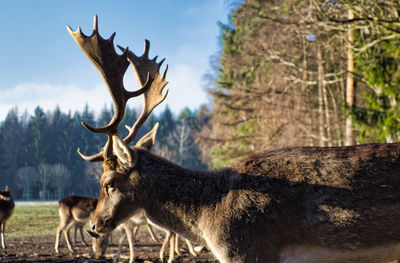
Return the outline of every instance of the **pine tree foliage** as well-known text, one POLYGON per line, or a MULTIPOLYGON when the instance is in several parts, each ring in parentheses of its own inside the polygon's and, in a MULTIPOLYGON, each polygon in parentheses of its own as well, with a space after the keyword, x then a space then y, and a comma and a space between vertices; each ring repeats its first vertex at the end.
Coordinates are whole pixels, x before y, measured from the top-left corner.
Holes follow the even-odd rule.
MULTIPOLYGON (((4 121, 0 123, 0 167, 3 171, 0 177, 0 187, 9 186, 15 199, 59 199, 70 194, 76 194, 92 196, 98 195, 99 189, 99 178, 102 172, 101 163, 88 163, 79 157, 76 151, 78 147, 86 154, 93 154, 100 150, 107 139, 102 135, 98 135, 88 131, 81 125, 81 121, 87 122, 94 126, 101 126, 109 122, 113 115, 113 108, 105 106, 97 118, 91 109, 86 105, 82 112, 64 113, 58 107, 46 113, 38 106, 35 110, 33 115, 28 117, 26 113, 20 115, 17 108, 11 109, 4 121)), ((181 164, 187 168, 198 169, 206 169, 194 140, 196 132, 200 129, 199 124, 209 117, 210 112, 202 113, 202 121, 197 120, 197 111, 184 110, 176 118, 167 107, 159 116, 152 114, 140 130, 139 138, 153 128, 155 122, 160 122, 160 132, 158 132, 156 146, 170 153, 168 157, 174 162, 178 154, 184 154, 181 164), (174 143, 174 136, 182 131, 177 128, 182 126, 184 122, 186 140, 180 143, 174 143)), ((120 126, 121 136, 125 136, 127 132, 125 125, 133 125, 137 118, 136 109, 127 107, 125 116, 120 126)))
POLYGON ((399 120, 400 112, 400 19, 399 15, 400 9, 400 3, 397 1, 360 1, 359 6, 355 6, 355 10, 358 18, 366 18, 357 24, 357 29, 356 42, 353 48, 356 54, 356 59, 357 71, 368 86, 368 88, 363 95, 363 104, 353 110, 353 114, 356 120, 356 124, 359 131, 359 138, 360 142, 394 142, 400 140, 400 122, 399 120))

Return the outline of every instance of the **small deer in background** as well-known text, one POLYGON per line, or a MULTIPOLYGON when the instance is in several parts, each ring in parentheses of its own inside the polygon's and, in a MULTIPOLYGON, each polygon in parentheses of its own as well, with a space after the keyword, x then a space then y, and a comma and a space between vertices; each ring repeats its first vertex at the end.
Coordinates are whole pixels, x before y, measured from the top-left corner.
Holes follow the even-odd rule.
MULTIPOLYGON (((119 242, 118 251, 115 257, 114 262, 116 262, 120 256, 121 246, 126 237, 129 245, 130 253, 130 258, 129 262, 133 263, 135 258, 134 249, 134 241, 138 230, 141 226, 145 225, 150 235, 154 241, 159 242, 158 238, 155 235, 152 226, 154 226, 145 215, 144 210, 140 210, 128 220, 122 224, 117 227, 113 232, 118 235, 119 242)), ((97 258, 104 255, 108 246, 109 235, 103 235, 100 237, 95 235, 93 242, 93 249, 95 253, 97 258)), ((94 233, 88 232, 92 235, 94 233)))
POLYGON ((0 221, 1 241, 1 246, 3 249, 6 248, 5 235, 5 228, 6 222, 12 214, 13 210, 15 206, 14 200, 12 198, 8 186, 6 186, 4 190, 0 190, 0 221))
POLYGON ((97 197, 68 196, 59 201, 59 208, 58 208, 60 219, 60 223, 57 229, 56 239, 55 244, 55 249, 56 253, 59 253, 59 240, 62 231, 65 237, 68 248, 71 252, 74 252, 73 246, 71 244, 69 232, 72 227, 74 227, 74 240, 73 244, 75 247, 76 231, 77 228, 80 232, 81 238, 83 243, 87 245, 84 239, 84 236, 82 232, 82 228, 84 224, 92 219, 94 214, 95 209, 98 201, 97 197))
MULTIPOLYGON (((155 224, 150 221, 146 216, 144 210, 140 210, 127 221, 119 225, 113 232, 119 236, 119 244, 117 252, 113 262, 117 262, 120 256, 121 246, 126 237, 129 245, 130 253, 130 258, 129 263, 133 263, 135 259, 134 248, 134 242, 136 234, 140 226, 146 225, 150 235, 154 241, 159 242, 154 233, 151 227, 154 227, 159 230, 165 232, 165 238, 161 247, 159 256, 162 263, 164 260, 164 256, 166 247, 169 241, 170 245, 170 250, 169 254, 168 263, 172 263, 175 259, 175 253, 180 256, 179 246, 178 241, 179 235, 178 235, 155 224)), ((101 237, 94 235, 94 242, 93 249, 96 255, 96 257, 103 256, 108 246, 108 235, 102 235, 101 237)), ((197 254, 191 243, 186 238, 185 240, 187 245, 190 253, 195 257, 197 257, 197 254)), ((88 232, 93 236, 93 232, 88 232)))
MULTIPOLYGON (((76 237, 76 230, 79 230, 81 236, 82 242, 86 245, 82 229, 85 223, 90 221, 93 217, 96 205, 97 205, 97 197, 68 196, 59 201, 59 207, 60 223, 57 229, 55 248, 56 253, 59 253, 59 244, 61 232, 63 232, 67 243, 68 249, 74 253, 74 249, 76 237), (72 246, 70 239, 69 232, 72 227, 74 228, 74 236, 72 246)), ((122 234, 119 242, 120 246, 127 235, 131 253, 130 262, 133 262, 134 257, 133 240, 139 227, 142 225, 146 225, 151 236, 156 241, 158 241, 150 225, 151 224, 145 216, 143 211, 142 211, 135 215, 128 221, 121 225, 121 229, 125 229, 125 235, 122 234)), ((109 242, 109 236, 107 235, 100 238, 92 240, 92 246, 97 258, 104 255, 109 242)))
POLYGON ((317 263, 321 262, 338 263, 362 262, 367 263, 384 263, 400 258, 400 144, 371 144, 342 147, 295 147, 269 150, 251 155, 227 168, 216 171, 195 171, 184 168, 150 152, 155 140, 157 125, 133 146, 129 146, 154 108, 166 98, 162 93, 166 83, 166 71, 159 75, 160 63, 148 58, 149 44, 147 40, 143 56, 137 56, 126 48, 121 55, 115 52, 113 41, 115 34, 106 40, 99 35, 96 16, 91 36, 84 35, 80 29, 74 32, 69 28, 70 33, 102 75, 112 96, 115 108, 113 119, 104 127, 96 128, 84 123, 85 127, 94 132, 105 133, 109 139, 102 150, 93 156, 85 156, 79 151, 81 157, 88 161, 102 161, 104 171, 100 180, 101 189, 92 227, 93 232, 100 236, 108 233, 127 220, 140 209, 144 209, 152 222, 193 241, 206 245, 221 263, 317 263), (118 127, 123 118, 127 101, 134 96, 143 96, 143 111, 132 127, 128 127, 129 133, 124 139, 119 136, 118 127), (141 88, 136 91, 127 91, 123 85, 123 77, 130 63, 134 67, 141 88))

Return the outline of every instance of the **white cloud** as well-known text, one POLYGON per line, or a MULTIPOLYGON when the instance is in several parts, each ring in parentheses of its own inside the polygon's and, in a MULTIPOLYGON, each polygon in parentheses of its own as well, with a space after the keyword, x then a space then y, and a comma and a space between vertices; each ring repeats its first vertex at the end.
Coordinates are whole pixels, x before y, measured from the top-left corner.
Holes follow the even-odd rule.
MULTIPOLYGON (((22 83, 11 89, 5 90, 0 98, 0 121, 4 120, 10 109, 17 106, 20 114, 27 110, 30 115, 38 105, 45 111, 54 110, 58 105, 63 112, 73 111, 82 111, 87 102, 89 108, 97 114, 103 109, 104 105, 110 105, 112 101, 105 84, 100 83, 88 89, 84 89, 75 84, 54 84, 34 82, 30 83, 22 83)), ((193 110, 198 108, 202 104, 206 102, 206 94, 201 87, 201 80, 202 72, 190 65, 186 64, 179 64, 169 68, 166 80, 170 83, 166 87, 169 91, 166 99, 155 111, 158 115, 164 108, 167 103, 171 110, 176 113, 180 112, 184 107, 188 107, 193 110)), ((126 88, 130 90, 137 89, 136 80, 127 73, 128 77, 124 80, 126 88)), ((129 101, 129 107, 140 107, 141 103, 140 99, 129 101)))
POLYGON ((202 72, 198 72, 189 65, 181 64, 174 67, 173 68, 167 77, 168 82, 170 83, 166 86, 169 90, 168 96, 165 102, 168 104, 172 111, 177 113, 185 107, 188 107, 193 110, 198 108, 202 104, 206 102, 206 94, 203 90, 201 86, 201 80, 202 72))
POLYGON ((74 84, 69 84, 65 85, 61 84, 40 83, 36 82, 34 83, 23 83, 15 87, 15 88, 4 91, 4 95, 0 99, 0 120, 4 120, 9 110, 17 105, 20 113, 24 112, 26 110, 31 114, 38 105, 46 111, 49 110, 54 110, 58 105, 63 112, 69 111, 82 110, 87 102, 90 108, 98 111, 111 102, 108 92, 104 84, 97 85, 90 89, 85 90, 74 84))

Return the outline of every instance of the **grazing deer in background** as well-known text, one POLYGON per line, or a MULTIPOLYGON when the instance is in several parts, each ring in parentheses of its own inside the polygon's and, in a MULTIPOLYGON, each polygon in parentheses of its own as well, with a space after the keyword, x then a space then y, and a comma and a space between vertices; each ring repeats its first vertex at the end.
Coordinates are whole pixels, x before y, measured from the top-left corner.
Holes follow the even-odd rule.
MULTIPOLYGON (((134 241, 138 230, 141 225, 146 225, 150 235, 154 241, 159 242, 154 233, 152 229, 152 226, 161 231, 165 231, 165 238, 161 247, 160 252, 160 258, 161 262, 164 262, 164 255, 167 244, 170 243, 170 249, 168 263, 172 263, 175 259, 175 253, 180 256, 181 255, 178 246, 178 235, 160 227, 151 222, 145 215, 145 210, 140 210, 125 222, 119 225, 113 232, 117 234, 119 239, 118 244, 118 249, 115 257, 113 262, 117 262, 120 256, 121 246, 125 239, 127 238, 129 246, 130 253, 130 257, 129 262, 133 263, 135 258, 134 249, 134 241)), ((103 235, 100 237, 94 235, 95 239, 94 238, 93 249, 97 258, 98 258, 104 255, 108 246, 108 235, 103 235)), ((186 238, 185 240, 187 245, 190 253, 197 258, 197 254, 191 243, 186 238)), ((91 233, 93 236, 93 232, 88 232, 91 233)))
MULTIPOLYGON (((118 251, 114 260, 114 262, 117 262, 120 255, 121 246, 126 237, 129 245, 130 253, 130 258, 129 262, 133 263, 135 258, 134 251, 134 240, 137 232, 140 226, 146 225, 149 233, 153 240, 157 242, 160 242, 155 235, 151 226, 156 226, 149 221, 145 214, 144 210, 139 210, 128 220, 122 224, 117 227, 114 232, 119 236, 119 242, 118 251)), ((104 235, 99 238, 95 238, 93 242, 93 249, 95 253, 97 258, 98 258, 104 255, 108 246, 108 235, 104 235)))
POLYGON ((127 220, 139 209, 144 209, 152 222, 198 243, 205 244, 221 263, 257 262, 274 263, 311 263, 324 262, 337 263, 356 262, 373 263, 386 262, 400 258, 400 144, 372 144, 344 147, 299 147, 276 149, 254 154, 222 170, 207 172, 188 170, 150 152, 155 140, 157 125, 133 146, 128 146, 135 138, 139 129, 151 112, 166 97, 161 93, 166 84, 165 78, 166 72, 159 74, 161 64, 148 58, 149 44, 147 40, 143 56, 138 57, 126 48, 120 56, 115 51, 113 42, 114 34, 107 41, 99 35, 96 16, 93 33, 89 36, 84 35, 79 28, 75 33, 68 27, 71 35, 103 76, 115 105, 114 115, 109 124, 101 128, 95 128, 83 123, 88 130, 107 134, 108 140, 102 150, 93 156, 86 156, 77 150, 86 161, 103 161, 104 172, 100 181, 101 189, 92 228, 94 234, 101 235, 109 233, 116 227, 127 220), (143 112, 124 138, 120 138, 118 130, 128 99, 139 95, 143 97, 143 112), (126 91, 123 85, 123 77, 130 63, 134 67, 141 88, 136 91, 126 91))
POLYGON ((69 233, 71 227, 74 227, 74 235, 73 244, 75 247, 76 233, 77 228, 80 232, 81 238, 83 243, 87 245, 84 239, 84 236, 82 232, 82 228, 85 223, 92 220, 97 203, 98 199, 97 197, 68 196, 59 201, 59 207, 58 209, 60 217, 60 223, 57 229, 56 239, 55 244, 55 249, 56 253, 59 253, 59 240, 62 231, 65 237, 68 248, 71 252, 74 252, 73 246, 71 244, 69 233))
POLYGON ((12 214, 15 204, 11 196, 8 186, 6 186, 4 190, 0 190, 0 221, 1 241, 1 248, 5 249, 6 248, 5 235, 5 226, 6 222, 12 214))

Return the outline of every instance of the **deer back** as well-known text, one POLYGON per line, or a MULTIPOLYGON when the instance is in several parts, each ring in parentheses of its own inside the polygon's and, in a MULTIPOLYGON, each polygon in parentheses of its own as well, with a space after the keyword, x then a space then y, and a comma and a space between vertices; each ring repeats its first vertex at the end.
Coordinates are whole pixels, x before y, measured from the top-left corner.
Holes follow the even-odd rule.
POLYGON ((292 242, 315 244, 338 248, 372 247, 384 244, 394 244, 400 242, 400 228, 397 223, 400 218, 400 197, 399 193, 400 179, 400 144, 368 144, 363 145, 344 147, 302 147, 279 149, 252 155, 231 167, 243 176, 237 186, 262 194, 271 199, 268 206, 255 206, 259 209, 268 208, 267 222, 258 224, 265 226, 264 232, 270 234, 272 239, 277 238, 282 239, 286 238, 288 243, 292 242))
POLYGON ((77 221, 87 221, 91 219, 96 208, 98 198, 92 197, 72 196, 68 196, 59 201, 59 211, 68 217, 70 217, 77 221))
MULTIPOLYGON (((345 248, 353 247, 357 244, 366 247, 384 243, 400 242, 400 230, 395 222, 400 219, 400 197, 398 188, 400 184, 400 144, 370 144, 358 146, 323 148, 301 147, 272 150, 250 156, 226 169, 215 172, 199 172, 186 170, 148 152, 143 150, 136 150, 141 161, 141 184, 154 191, 156 195, 146 195, 148 202, 145 206, 151 220, 164 227, 166 222, 158 222, 157 218, 165 218, 177 222, 179 215, 186 216, 186 220, 179 218, 179 224, 175 224, 174 230, 196 240, 202 234, 200 230, 191 237, 193 226, 189 221, 200 222, 207 231, 228 235, 233 240, 240 240, 248 235, 263 238, 268 235, 271 239, 290 244, 306 242, 345 248), (239 227, 246 225, 246 231, 239 227), (168 207, 168 212, 160 207, 168 207)), ((134 197, 143 201, 140 196, 134 197)))

